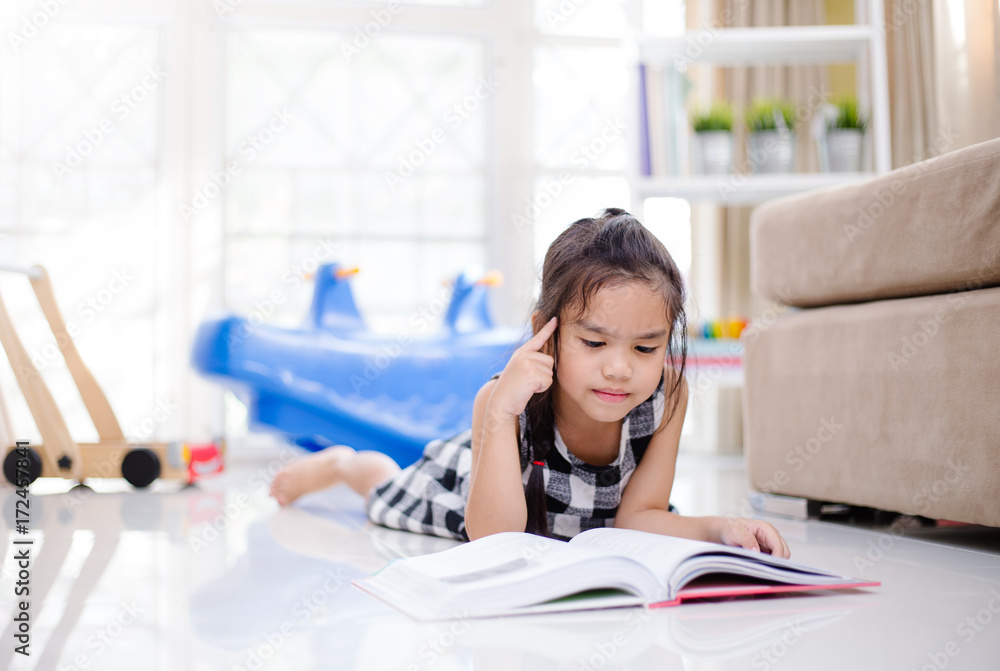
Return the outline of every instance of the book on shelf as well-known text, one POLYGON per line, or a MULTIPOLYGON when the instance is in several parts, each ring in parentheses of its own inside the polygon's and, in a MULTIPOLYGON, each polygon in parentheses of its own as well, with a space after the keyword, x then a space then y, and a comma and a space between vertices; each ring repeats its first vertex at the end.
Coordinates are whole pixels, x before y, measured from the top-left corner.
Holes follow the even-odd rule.
POLYGON ((395 560, 369 578, 352 581, 358 587, 419 620, 435 620, 640 606, 651 608, 674 606, 693 599, 722 598, 800 591, 838 589, 877 586, 877 582, 864 581, 766 554, 740 548, 625 529, 602 528, 585 531, 567 542, 520 532, 498 533, 433 554, 395 560))
POLYGON ((643 112, 648 128, 647 136, 650 173, 649 176, 661 176, 674 173, 674 157, 675 139, 672 132, 672 121, 665 95, 666 78, 661 67, 654 64, 643 64, 643 77, 645 85, 645 94, 639 104, 645 108, 643 112))
POLYGON ((673 67, 666 67, 653 63, 640 63, 639 68, 638 110, 639 132, 639 173, 645 177, 677 176, 685 173, 687 164, 689 119, 683 105, 692 85, 684 74, 676 71, 673 67))
POLYGON ((653 175, 650 152, 651 147, 649 135, 650 130, 648 100, 647 68, 646 64, 639 64, 639 128, 640 174, 647 177, 653 175))

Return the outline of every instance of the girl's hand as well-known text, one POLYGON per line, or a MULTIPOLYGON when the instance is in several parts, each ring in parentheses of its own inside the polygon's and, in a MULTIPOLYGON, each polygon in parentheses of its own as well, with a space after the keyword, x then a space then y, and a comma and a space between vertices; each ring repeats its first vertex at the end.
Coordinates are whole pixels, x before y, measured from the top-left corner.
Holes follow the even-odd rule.
POLYGON ((778 532, 770 523, 754 519, 734 518, 723 518, 719 530, 719 543, 767 553, 777 557, 790 558, 790 552, 787 545, 778 532))
POLYGON ((554 357, 541 351, 558 326, 556 317, 554 317, 529 340, 514 352, 494 386, 487 407, 487 413, 516 418, 523 412, 528 402, 534 394, 543 392, 551 386, 553 379, 554 357))

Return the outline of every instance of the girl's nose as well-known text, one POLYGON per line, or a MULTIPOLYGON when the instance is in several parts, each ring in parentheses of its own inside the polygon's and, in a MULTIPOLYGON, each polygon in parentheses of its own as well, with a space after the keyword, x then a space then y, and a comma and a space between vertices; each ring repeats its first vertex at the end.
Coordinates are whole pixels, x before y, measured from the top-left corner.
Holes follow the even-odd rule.
POLYGON ((613 378, 627 379, 632 375, 631 367, 626 357, 619 355, 613 355, 605 361, 603 368, 603 373, 606 377, 613 378))

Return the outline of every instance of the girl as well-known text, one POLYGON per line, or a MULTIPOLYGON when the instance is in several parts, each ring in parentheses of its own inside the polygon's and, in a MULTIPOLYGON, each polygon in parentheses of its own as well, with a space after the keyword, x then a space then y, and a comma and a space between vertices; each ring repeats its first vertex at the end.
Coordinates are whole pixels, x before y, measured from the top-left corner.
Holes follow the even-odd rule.
POLYGON ((717 517, 685 517, 675 513, 669 501, 688 391, 685 383, 686 327, 682 276, 662 243, 626 211, 610 208, 597 217, 575 222, 550 245, 543 264, 540 295, 532 317, 533 337, 513 353, 502 373, 484 384, 474 402, 472 428, 446 441, 431 441, 418 462, 402 470, 386 455, 336 445, 289 466, 275 476, 270 493, 283 505, 311 492, 343 481, 365 497, 370 520, 389 527, 466 540, 504 531, 525 531, 566 539, 590 527, 615 526, 740 546, 788 558, 790 550, 773 526, 763 521, 717 517))

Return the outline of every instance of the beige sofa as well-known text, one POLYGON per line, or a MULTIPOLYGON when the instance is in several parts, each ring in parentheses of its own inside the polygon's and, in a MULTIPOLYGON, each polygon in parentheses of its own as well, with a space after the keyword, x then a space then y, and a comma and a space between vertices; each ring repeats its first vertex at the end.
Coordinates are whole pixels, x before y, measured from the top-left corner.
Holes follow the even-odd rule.
POLYGON ((1000 140, 993 140, 903 168, 869 181, 771 201, 757 208, 751 216, 751 271, 753 291, 786 307, 768 311, 744 331, 744 424, 748 474, 754 490, 954 521, 1000 526, 1000 140))

